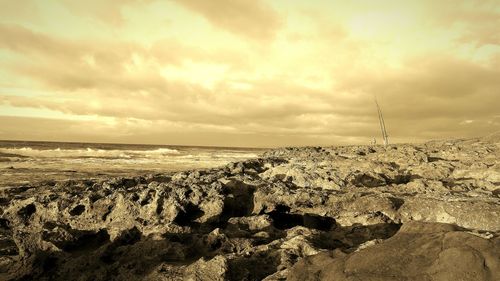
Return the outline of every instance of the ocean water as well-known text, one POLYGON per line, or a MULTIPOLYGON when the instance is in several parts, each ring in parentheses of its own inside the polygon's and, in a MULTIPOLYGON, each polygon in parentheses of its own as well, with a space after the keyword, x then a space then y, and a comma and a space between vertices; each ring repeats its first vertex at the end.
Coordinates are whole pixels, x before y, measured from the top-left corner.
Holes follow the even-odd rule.
POLYGON ((119 176, 133 176, 202 168, 211 168, 225 165, 232 162, 258 157, 264 150, 251 148, 199 147, 187 146, 145 145, 129 144, 73 143, 50 142, 0 141, 0 188, 21 186, 46 181, 58 181, 70 179, 97 178, 109 178, 119 176))

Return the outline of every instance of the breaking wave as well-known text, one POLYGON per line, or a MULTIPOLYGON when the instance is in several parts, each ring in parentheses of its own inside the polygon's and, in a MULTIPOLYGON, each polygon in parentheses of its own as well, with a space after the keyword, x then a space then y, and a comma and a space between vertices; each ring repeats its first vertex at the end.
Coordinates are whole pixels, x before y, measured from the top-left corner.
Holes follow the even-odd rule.
POLYGON ((2 153, 13 156, 43 158, 112 158, 110 159, 117 158, 125 159, 132 158, 143 158, 171 156, 179 155, 181 152, 175 149, 161 148, 150 150, 111 150, 87 148, 85 149, 63 149, 59 148, 53 149, 34 149, 30 147, 24 147, 22 148, 4 148, 0 149, 0 153, 2 153))

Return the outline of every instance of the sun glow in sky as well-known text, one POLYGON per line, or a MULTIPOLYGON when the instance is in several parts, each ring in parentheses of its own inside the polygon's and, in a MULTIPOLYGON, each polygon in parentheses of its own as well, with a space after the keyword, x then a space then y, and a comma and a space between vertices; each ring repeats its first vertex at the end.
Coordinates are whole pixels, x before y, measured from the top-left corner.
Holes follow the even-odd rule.
POLYGON ((0 0, 0 139, 77 141, 197 145, 242 146, 318 145, 356 143, 367 144, 374 137, 380 138, 376 108, 372 98, 376 95, 385 117, 390 140, 394 142, 420 141, 439 138, 480 136, 500 130, 500 2, 496 0, 473 1, 451 0, 386 1, 266 0, 101 0, 22 1, 0 0))

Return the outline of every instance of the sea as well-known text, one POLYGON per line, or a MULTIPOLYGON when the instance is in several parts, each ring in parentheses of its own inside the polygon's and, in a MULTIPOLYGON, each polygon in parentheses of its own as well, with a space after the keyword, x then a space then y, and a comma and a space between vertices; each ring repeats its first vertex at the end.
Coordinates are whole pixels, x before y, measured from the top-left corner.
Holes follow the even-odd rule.
POLYGON ((58 142, 18 141, 0 141, 0 189, 33 185, 43 182, 56 182, 71 179, 104 179, 116 177, 130 177, 151 174, 159 174, 185 170, 211 168, 223 166, 229 163, 258 157, 265 150, 256 148, 237 148, 159 145, 125 144, 93 143, 58 142))

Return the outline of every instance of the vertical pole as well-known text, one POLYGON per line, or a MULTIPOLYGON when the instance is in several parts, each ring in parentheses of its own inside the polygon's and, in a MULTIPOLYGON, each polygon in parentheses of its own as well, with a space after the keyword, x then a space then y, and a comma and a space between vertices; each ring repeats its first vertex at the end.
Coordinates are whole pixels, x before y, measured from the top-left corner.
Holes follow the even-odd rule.
POLYGON ((388 140, 388 136, 386 130, 385 123, 383 117, 382 112, 377 101, 376 97, 375 96, 375 101, 377 108, 379 120, 380 125, 383 138, 384 142, 384 146, 386 146, 389 144, 388 140))

